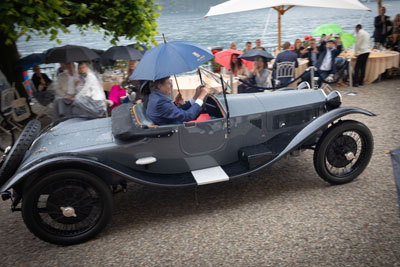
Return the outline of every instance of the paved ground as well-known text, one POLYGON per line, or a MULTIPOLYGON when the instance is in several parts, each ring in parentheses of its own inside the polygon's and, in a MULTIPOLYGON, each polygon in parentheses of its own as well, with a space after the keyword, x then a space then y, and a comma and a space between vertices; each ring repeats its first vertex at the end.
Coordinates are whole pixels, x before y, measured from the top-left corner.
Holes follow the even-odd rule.
MULTIPOLYGON (((115 209, 112 222, 100 235, 87 243, 68 247, 55 246, 38 240, 25 228, 20 213, 9 213, 9 202, 0 202, 0 265, 19 266, 57 265, 62 266, 90 266, 111 265, 132 266, 136 265, 151 266, 157 265, 186 266, 190 265, 263 266, 400 266, 400 221, 390 157, 384 154, 385 150, 400 147, 400 79, 381 82, 355 89, 357 96, 344 95, 345 105, 352 105, 365 108, 379 115, 378 117, 352 116, 370 126, 375 139, 375 148, 372 160, 366 171, 354 182, 340 186, 331 186, 320 180, 313 168, 312 153, 307 152, 299 157, 281 161, 269 169, 241 180, 189 189, 162 189, 131 185, 127 193, 115 196, 115 209)), ((339 88, 344 94, 349 88, 339 88)))

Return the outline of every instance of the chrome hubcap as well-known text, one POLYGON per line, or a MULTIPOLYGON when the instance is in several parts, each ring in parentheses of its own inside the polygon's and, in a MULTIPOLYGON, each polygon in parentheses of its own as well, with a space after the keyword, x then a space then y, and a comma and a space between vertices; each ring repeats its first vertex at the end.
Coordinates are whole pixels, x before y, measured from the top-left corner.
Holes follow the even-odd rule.
POLYGON ((60 208, 62 212, 65 217, 77 217, 76 212, 75 214, 75 209, 71 207, 60 207, 60 208))
POLYGON ((353 152, 349 152, 345 154, 346 159, 349 161, 353 160, 355 157, 354 153, 353 152))

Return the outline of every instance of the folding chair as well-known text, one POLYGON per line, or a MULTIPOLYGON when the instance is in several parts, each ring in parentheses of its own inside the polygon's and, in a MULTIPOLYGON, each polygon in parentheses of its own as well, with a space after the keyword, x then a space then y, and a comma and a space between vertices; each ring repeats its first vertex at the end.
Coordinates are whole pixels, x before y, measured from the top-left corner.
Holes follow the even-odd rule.
POLYGON ((287 61, 283 62, 277 63, 275 81, 275 86, 280 85, 280 80, 283 78, 291 78, 293 81, 295 70, 295 62, 290 62, 287 61))
MULTIPOLYGON (((21 125, 17 122, 13 121, 12 115, 14 111, 12 105, 12 103, 15 99, 15 90, 12 86, 10 88, 3 90, 0 97, 1 99, 1 110, 2 114, 4 117, 0 116, 0 124, 5 118, 12 127, 11 131, 12 130, 16 129, 20 131, 22 131, 23 126, 21 125)), ((1 126, 1 123, 0 125, 0 130, 8 135, 11 135, 10 130, 8 130, 1 126)))

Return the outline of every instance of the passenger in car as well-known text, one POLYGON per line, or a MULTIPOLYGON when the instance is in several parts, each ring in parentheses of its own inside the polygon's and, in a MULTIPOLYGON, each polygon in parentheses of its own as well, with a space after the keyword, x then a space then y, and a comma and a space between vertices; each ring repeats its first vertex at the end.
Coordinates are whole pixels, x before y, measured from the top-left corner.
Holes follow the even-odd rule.
POLYGON ((175 104, 170 97, 172 89, 172 83, 168 77, 166 77, 155 81, 155 90, 150 94, 146 112, 147 116, 157 125, 180 124, 196 119, 202 109, 204 99, 208 93, 208 89, 206 87, 199 85, 196 89, 195 95, 191 99, 185 103, 179 93, 175 99, 175 104))

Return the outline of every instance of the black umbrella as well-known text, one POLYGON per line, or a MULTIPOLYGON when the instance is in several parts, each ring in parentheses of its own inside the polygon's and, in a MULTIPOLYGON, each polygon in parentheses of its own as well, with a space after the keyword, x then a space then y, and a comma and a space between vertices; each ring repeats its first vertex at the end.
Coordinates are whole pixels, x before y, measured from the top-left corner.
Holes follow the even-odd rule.
POLYGON ((46 56, 45 63, 58 63, 77 62, 93 60, 100 57, 92 50, 86 47, 82 46, 70 45, 65 45, 67 46, 58 47, 50 49, 46 52, 46 56))
POLYGON ((36 53, 29 55, 22 58, 17 61, 17 67, 20 67, 25 71, 29 69, 34 66, 39 65, 44 63, 44 60, 46 55, 43 53, 36 53))
POLYGON ((239 54, 239 58, 251 61, 256 61, 259 57, 263 57, 267 59, 267 61, 272 60, 274 57, 269 53, 263 50, 255 49, 251 49, 249 50, 248 50, 244 53, 240 55, 239 54))
POLYGON ((127 46, 132 47, 139 50, 139 52, 143 54, 143 56, 148 49, 148 47, 146 45, 138 43, 134 43, 136 44, 131 44, 127 46))
POLYGON ((128 60, 137 60, 142 58, 143 54, 138 50, 130 46, 114 46, 105 51, 101 58, 103 58, 115 60, 123 59, 128 60))

